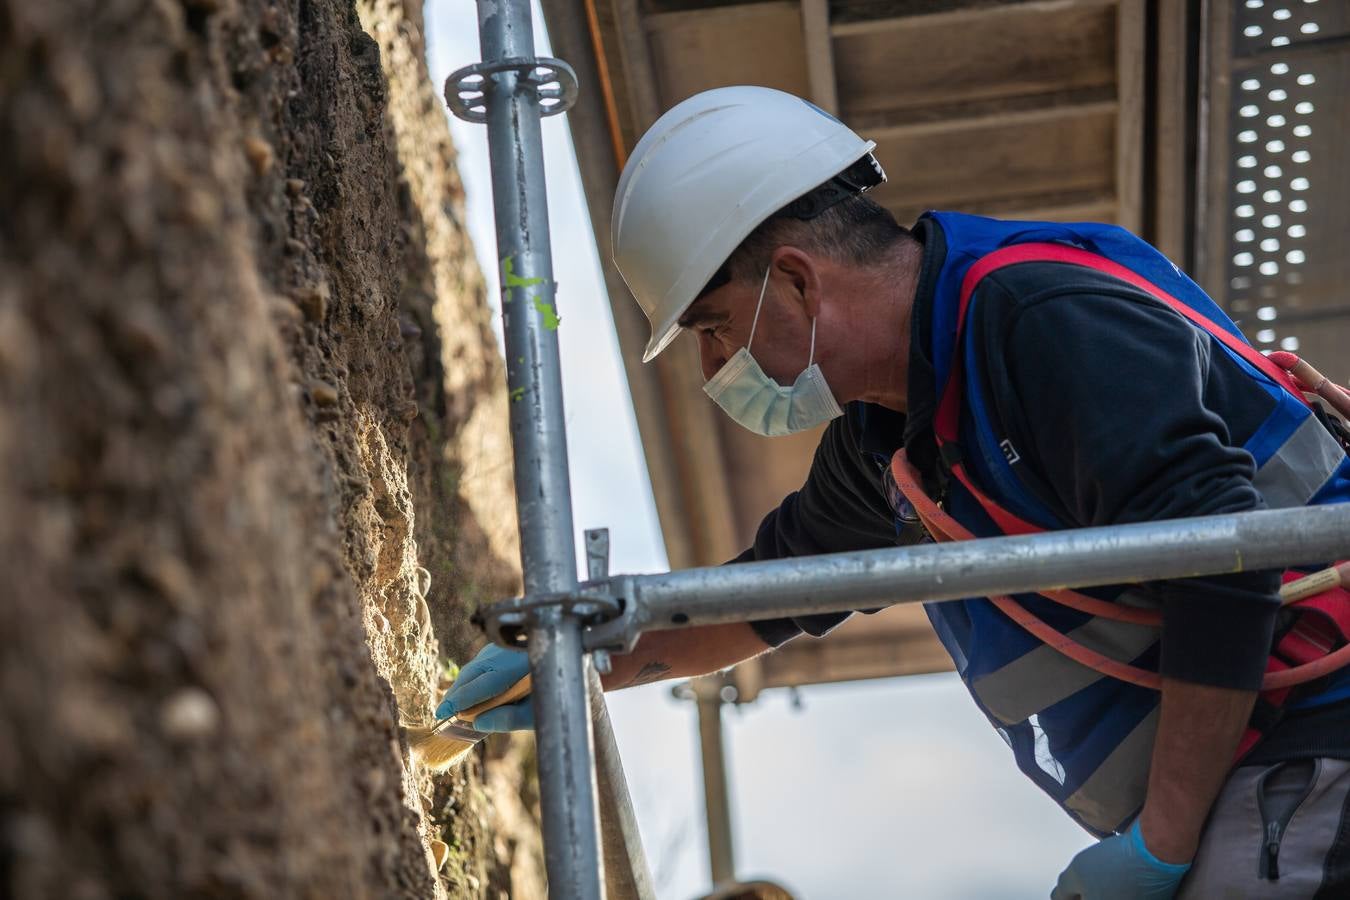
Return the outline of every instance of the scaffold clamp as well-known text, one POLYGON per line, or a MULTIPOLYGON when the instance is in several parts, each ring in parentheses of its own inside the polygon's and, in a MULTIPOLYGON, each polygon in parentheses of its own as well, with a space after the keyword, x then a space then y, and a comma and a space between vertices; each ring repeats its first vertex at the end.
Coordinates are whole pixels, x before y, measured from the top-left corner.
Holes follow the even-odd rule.
POLYGON ((458 69, 447 78, 444 97, 453 114, 464 121, 486 123, 488 103, 493 92, 503 86, 516 90, 533 89, 538 97, 540 115, 546 117, 561 113, 572 107, 577 98, 578 84, 574 69, 563 60, 550 57, 512 57, 477 63, 458 69), (517 77, 506 84, 497 76, 512 72, 517 77))

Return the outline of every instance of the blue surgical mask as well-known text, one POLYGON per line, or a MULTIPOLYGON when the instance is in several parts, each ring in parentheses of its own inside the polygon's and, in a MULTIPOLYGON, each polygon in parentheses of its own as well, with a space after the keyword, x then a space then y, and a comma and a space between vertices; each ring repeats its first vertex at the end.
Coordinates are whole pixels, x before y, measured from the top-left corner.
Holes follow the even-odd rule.
POLYGON ((818 365, 813 363, 816 321, 813 317, 808 365, 790 388, 782 386, 765 374, 749 351, 764 298, 770 270, 766 270, 757 305, 748 342, 704 385, 704 392, 735 421, 752 432, 765 436, 781 436, 809 429, 840 416, 842 412, 818 365))

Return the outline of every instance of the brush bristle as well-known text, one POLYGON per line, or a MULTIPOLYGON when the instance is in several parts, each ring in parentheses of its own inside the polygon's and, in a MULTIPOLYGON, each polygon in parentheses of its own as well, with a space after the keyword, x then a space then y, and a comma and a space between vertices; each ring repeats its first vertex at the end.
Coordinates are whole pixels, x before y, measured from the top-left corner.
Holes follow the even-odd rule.
POLYGON ((413 755, 425 766, 433 771, 442 771, 451 767, 464 758, 477 743, 463 740, 438 733, 431 727, 405 727, 413 755))

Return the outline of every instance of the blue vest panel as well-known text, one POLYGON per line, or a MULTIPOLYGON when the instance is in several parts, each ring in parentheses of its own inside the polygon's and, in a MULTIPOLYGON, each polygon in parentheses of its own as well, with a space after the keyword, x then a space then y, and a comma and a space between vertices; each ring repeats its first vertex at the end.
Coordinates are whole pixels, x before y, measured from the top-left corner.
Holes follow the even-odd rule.
MULTIPOLYGON (((930 620, 976 702, 1012 747, 1019 768, 1089 830, 1101 835, 1126 827, 1142 805, 1157 718, 1158 693, 1104 676, 1063 656, 1022 629, 984 598, 926 604, 930 620)), ((1012 513, 1047 530, 1066 527, 1022 485, 998 445, 986 399, 981 392, 983 361, 972 346, 957 347, 960 290, 969 267, 991 252, 1017 243, 1057 242, 1095 253, 1137 274, 1245 342, 1239 329, 1197 285, 1155 249, 1119 226, 1002 221, 956 213, 930 213, 946 237, 946 259, 935 281, 931 349, 939 392, 947 380, 956 353, 965 353, 961 442, 968 472, 980 489, 1012 513)), ((1273 411, 1244 446, 1256 463, 1255 485, 1271 508, 1350 501, 1350 461, 1336 440, 1295 396, 1213 337, 1212 346, 1226 353, 1276 401, 1273 411)), ((1015 597, 1032 613, 1078 642, 1118 660, 1157 671, 1158 629, 1104 620, 1066 608, 1037 595, 1015 597)), ((978 537, 1002 533, 970 493, 952 478, 946 510, 978 537)), ((1121 603, 1150 604, 1148 595, 1124 586, 1082 592, 1121 603)), ((1350 691, 1350 674, 1344 674, 1322 693, 1299 702, 1303 707, 1339 698, 1350 691)))

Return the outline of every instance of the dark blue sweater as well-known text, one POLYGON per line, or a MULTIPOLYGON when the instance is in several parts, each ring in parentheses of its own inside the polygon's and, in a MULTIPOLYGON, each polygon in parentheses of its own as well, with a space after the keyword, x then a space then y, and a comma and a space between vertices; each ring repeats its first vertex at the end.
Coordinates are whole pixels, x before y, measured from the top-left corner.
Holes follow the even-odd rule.
MULTIPOLYGON (((997 434, 1018 449, 1017 475, 1042 504, 1070 527, 1116 524, 1260 509, 1265 503, 1252 485, 1254 462, 1242 446, 1273 408, 1273 400, 1224 353, 1212 353, 1210 339, 1173 311, 1137 289, 1105 274, 1059 263, 1037 263, 1011 265, 981 282, 966 329, 984 357, 985 389, 997 434)), ((934 281, 945 254, 941 230, 931 219, 921 218, 913 230, 925 249, 914 304, 909 366, 908 416, 869 404, 851 403, 822 438, 805 485, 764 518, 753 545, 736 562, 892 546, 898 535, 882 486, 881 475, 893 452, 903 445, 930 485, 940 491, 946 479, 931 433, 937 393, 928 345, 934 281)), ((1161 671, 1167 677, 1222 687, 1256 689, 1261 681, 1279 607, 1277 572, 1257 572, 1149 584, 1162 601, 1164 618, 1161 671)), ((803 632, 821 636, 849 614, 826 614, 752 623, 761 637, 774 647, 803 632)), ((1310 718, 1316 722, 1347 713, 1325 709, 1310 718)), ((900 534, 900 544, 922 539, 914 532, 900 534)), ((1350 747, 1350 737, 1332 743, 1350 747)))

